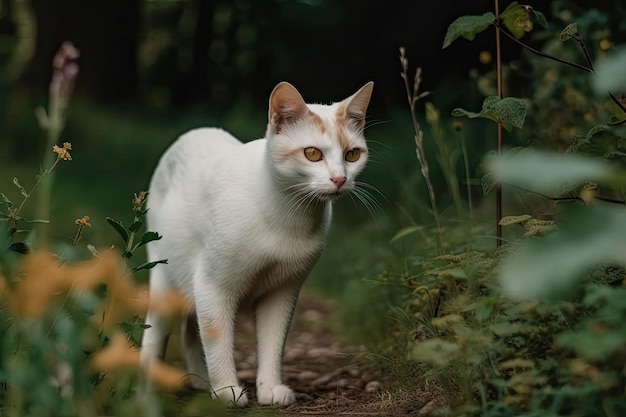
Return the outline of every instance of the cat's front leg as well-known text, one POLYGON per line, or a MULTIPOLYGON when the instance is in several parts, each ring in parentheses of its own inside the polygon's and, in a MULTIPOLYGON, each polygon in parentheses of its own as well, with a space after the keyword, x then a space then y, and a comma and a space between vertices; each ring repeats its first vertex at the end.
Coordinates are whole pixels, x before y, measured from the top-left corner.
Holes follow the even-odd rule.
POLYGON ((282 359, 285 342, 301 284, 291 284, 273 290, 266 294, 257 302, 255 310, 256 321, 258 370, 257 375, 257 398, 259 403, 264 404, 288 405, 295 402, 295 396, 292 390, 282 383, 282 359))
POLYGON ((228 296, 217 291, 208 291, 204 288, 201 294, 196 295, 196 307, 199 330, 208 372, 209 380, 213 395, 226 403, 231 403, 242 407, 248 403, 247 395, 243 387, 238 384, 234 359, 234 332, 237 303, 228 296))

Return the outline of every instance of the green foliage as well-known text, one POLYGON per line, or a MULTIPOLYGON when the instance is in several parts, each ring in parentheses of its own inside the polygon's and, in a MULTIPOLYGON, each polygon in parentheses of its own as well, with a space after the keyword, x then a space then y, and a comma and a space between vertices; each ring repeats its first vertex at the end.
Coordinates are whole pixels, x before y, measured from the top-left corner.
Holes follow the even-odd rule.
POLYGON ((463 116, 471 118, 486 118, 502 124, 504 128, 510 131, 515 127, 521 130, 527 113, 528 105, 527 101, 523 99, 510 97, 500 98, 496 96, 489 96, 484 101, 481 111, 477 113, 458 108, 454 109, 452 113, 453 116, 463 116))
MULTIPOLYGON (((589 275, 584 286, 572 284, 570 272, 570 298, 548 301, 535 298, 516 301, 500 292, 499 269, 503 278, 509 257, 521 253, 518 247, 529 239, 528 244, 545 241, 542 250, 546 257, 555 257, 553 272, 571 262, 580 252, 568 253, 570 261, 558 258, 561 250, 548 240, 555 233, 568 233, 584 240, 586 231, 571 230, 572 224, 559 224, 558 229, 542 238, 532 237, 503 246, 497 253, 471 251, 421 260, 416 263, 417 271, 401 278, 411 294, 405 301, 402 316, 408 319, 399 327, 409 334, 406 343, 406 361, 415 367, 428 370, 424 376, 439 386, 451 415, 476 416, 526 416, 543 415, 550 410, 554 415, 611 416, 620 415, 626 404, 620 392, 626 380, 619 370, 626 365, 624 353, 624 288, 619 286, 624 279, 624 268, 602 266, 589 275), (604 410, 599 414, 598 404, 604 404, 604 410)), ((546 265, 546 261, 526 258, 515 270, 518 274, 528 272, 528 276, 518 276, 518 288, 533 287, 541 278, 546 282, 555 282, 550 276, 530 280, 535 264, 546 265)), ((510 225, 538 222, 529 215, 505 220, 510 225)), ((606 258, 597 256, 594 265, 606 258)), ((582 274, 586 269, 579 266, 577 271, 582 274)))
MULTIPOLYGON (((517 2, 512 2, 507 7, 499 16, 507 29, 518 39, 522 37, 533 29, 533 24, 529 10, 525 7, 520 6, 517 2)), ((533 15, 537 17, 537 12, 533 15)), ((545 17, 543 17, 543 21, 545 21, 545 17)))
MULTIPOLYGON (((423 249, 402 275, 380 275, 380 282, 393 283, 407 290, 404 303, 391 310, 397 322, 393 339, 400 356, 414 372, 438 388, 446 406, 439 410, 442 415, 467 416, 545 416, 615 417, 626 414, 626 374, 626 329, 623 318, 626 311, 626 244, 626 212, 624 205, 626 182, 623 119, 623 103, 613 97, 612 120, 592 123, 571 113, 572 103, 551 103, 547 112, 538 90, 523 106, 525 115, 532 115, 534 132, 551 133, 540 128, 539 119, 551 124, 566 112, 571 132, 578 128, 587 133, 580 137, 571 134, 564 155, 516 147, 500 156, 489 155, 484 164, 486 173, 481 182, 485 195, 498 184, 514 186, 522 199, 530 193, 551 201, 552 211, 503 217, 499 222, 513 238, 505 239, 496 250, 475 247, 476 232, 453 244, 449 236, 465 234, 451 231, 443 237, 447 255, 433 256, 433 250, 423 249), (535 115, 544 110, 543 120, 535 115)), ((518 40, 543 17, 526 7, 513 3, 499 17, 505 24, 496 27, 518 40)), ((573 39, 587 61, 585 65, 525 46, 539 55, 591 73, 593 68, 583 37, 588 32, 585 24, 571 24, 561 34, 562 41, 573 39)), ((398 231, 395 240, 424 239, 424 246, 428 247, 428 227, 416 225, 398 231)), ((456 108, 453 115, 490 118, 505 125, 504 117, 486 114, 485 107, 479 114, 456 108)), ((480 28, 474 16, 456 21, 468 22, 466 29, 480 28)), ((528 131, 524 116, 515 127, 528 131)), ((459 30, 447 34, 450 42, 460 36, 459 30)), ((454 223, 443 223, 443 228, 455 229, 454 223)))
POLYGON ((573 38, 579 38, 578 24, 575 22, 568 25, 561 31, 560 35, 560 39, 561 41, 565 41, 569 40, 573 38))
POLYGON ((596 76, 593 80, 593 86, 594 90, 597 95, 605 95, 609 91, 626 91, 626 76, 623 70, 626 65, 626 49, 620 48, 613 52, 607 57, 596 64, 596 76))
POLYGON ((477 34, 485 30, 492 24, 495 19, 495 15, 489 11, 480 16, 463 16, 458 18, 453 22, 450 25, 445 36, 442 49, 447 48, 453 41, 460 37, 462 37, 468 40, 473 40, 477 34))
POLYGON ((615 187, 626 186, 626 177, 624 171, 617 171, 601 160, 568 155, 563 156, 537 151, 530 149, 526 149, 521 151, 506 153, 500 156, 492 156, 486 159, 485 165, 494 180, 528 190, 553 196, 560 190, 575 188, 586 182, 598 182, 607 184, 615 187))
MULTIPOLYGON (((124 249, 121 255, 125 258, 131 258, 137 249, 152 241, 158 240, 162 238, 158 233, 150 231, 146 231, 138 238, 137 233, 144 223, 144 218, 148 211, 144 207, 148 194, 147 192, 143 191, 138 194, 135 194, 133 200, 133 211, 135 215, 133 221, 128 228, 120 221, 107 217, 106 220, 120 236, 124 243, 124 249)), ((159 264, 167 263, 167 260, 157 260, 159 261, 147 262, 133 268, 133 272, 143 269, 150 269, 159 264)))

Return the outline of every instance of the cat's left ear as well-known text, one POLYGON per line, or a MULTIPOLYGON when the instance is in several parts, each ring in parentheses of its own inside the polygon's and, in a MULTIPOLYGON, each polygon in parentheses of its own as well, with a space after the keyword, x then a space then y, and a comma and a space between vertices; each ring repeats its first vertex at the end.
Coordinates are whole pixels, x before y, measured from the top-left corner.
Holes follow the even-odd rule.
POLYGON ((374 82, 370 81, 358 90, 356 93, 344 100, 347 104, 345 109, 347 117, 353 121, 361 130, 365 124, 366 113, 370 100, 374 85, 374 82))

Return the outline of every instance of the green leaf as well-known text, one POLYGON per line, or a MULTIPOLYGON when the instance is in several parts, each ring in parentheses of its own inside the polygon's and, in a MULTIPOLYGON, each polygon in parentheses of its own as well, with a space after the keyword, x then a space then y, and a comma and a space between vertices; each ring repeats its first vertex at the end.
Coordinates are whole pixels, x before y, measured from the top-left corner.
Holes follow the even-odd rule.
POLYGON ((533 28, 533 24, 530 18, 530 15, 527 9, 516 2, 512 2, 500 15, 501 20, 502 19, 505 26, 517 39, 521 38, 526 32, 530 32, 533 28))
POLYGON ((113 227, 122 238, 125 243, 129 242, 128 241, 129 233, 128 229, 124 226, 122 222, 111 218, 110 217, 106 217, 106 221, 113 227))
POLYGON ((165 259, 149 262, 147 262, 139 265, 133 268, 132 269, 132 273, 136 272, 140 270, 146 270, 154 268, 156 265, 161 264, 167 264, 169 260, 165 259))
POLYGON ((561 31, 560 36, 560 40, 562 41, 566 41, 572 38, 578 38, 579 36, 578 27, 576 22, 575 22, 568 25, 561 31))
POLYGON ((460 36, 468 40, 473 40, 477 34, 485 30, 495 19, 495 14, 488 12, 480 16, 461 16, 451 23, 445 36, 442 49, 446 48, 455 40, 460 36))
POLYGON ((396 234, 390 241, 390 243, 392 243, 405 237, 412 234, 417 232, 423 229, 425 227, 420 225, 421 226, 410 226, 402 229, 398 232, 396 234))
POLYGON ((16 217, 17 220, 20 220, 27 223, 50 224, 50 221, 46 219, 26 219, 22 217, 16 217))
POLYGON ((26 254, 30 251, 29 250, 28 246, 23 242, 15 242, 10 245, 9 250, 22 254, 26 254))
POLYGON ((15 177, 14 176, 13 181, 14 185, 19 189, 21 193, 24 197, 28 197, 28 194, 24 187, 20 184, 18 179, 15 177))
POLYGON ((527 150, 513 154, 505 154, 488 158, 485 161, 487 171, 493 173, 494 180, 536 192, 552 195, 555 191, 564 187, 569 188, 588 182, 602 183, 604 181, 612 181, 620 173, 615 171, 607 164, 601 160, 593 158, 589 158, 565 156, 531 150, 527 150))
POLYGON ((499 278, 505 295, 515 299, 563 298, 576 291, 580 283, 588 277, 588 272, 594 267, 600 264, 616 264, 623 265, 626 261, 626 212, 623 208, 603 205, 593 206, 569 206, 561 210, 558 227, 551 233, 543 237, 530 240, 502 262, 499 278))
POLYGON ((152 241, 158 240, 162 238, 163 237, 157 234, 159 233, 148 231, 147 230, 142 236, 140 240, 132 249, 133 252, 138 248, 152 241))
POLYGON ((487 173, 481 178, 481 182, 483 194, 483 196, 487 196, 496 185, 498 183, 494 180, 494 176, 493 173, 487 173))
POLYGON ((127 229, 131 232, 136 232, 140 229, 143 224, 143 222, 139 220, 134 222, 133 222, 129 228, 127 229))
POLYGON ((542 12, 537 11, 533 9, 532 11, 533 15, 533 19, 544 28, 546 29, 548 28, 548 24, 547 20, 545 16, 542 12))
POLYGON ((513 127, 522 128, 527 113, 528 105, 527 100, 513 97, 500 98, 496 96, 488 96, 484 101, 481 111, 477 113, 458 108, 452 110, 452 115, 458 117, 463 116, 471 118, 476 118, 478 117, 490 119, 496 122, 500 122, 507 131, 511 131, 513 127))
POLYGON ((162 237, 156 232, 147 231, 142 235, 141 240, 141 244, 146 244, 152 241, 161 239, 162 237))
POLYGON ((13 206, 13 202, 3 193, 0 193, 0 197, 3 201, 9 208, 13 206))
POLYGON ((592 82, 594 92, 598 95, 606 96, 607 91, 626 91, 626 71, 623 70, 626 68, 626 48, 620 48, 611 53, 605 58, 597 62, 595 66, 595 71, 596 77, 593 77, 592 82))

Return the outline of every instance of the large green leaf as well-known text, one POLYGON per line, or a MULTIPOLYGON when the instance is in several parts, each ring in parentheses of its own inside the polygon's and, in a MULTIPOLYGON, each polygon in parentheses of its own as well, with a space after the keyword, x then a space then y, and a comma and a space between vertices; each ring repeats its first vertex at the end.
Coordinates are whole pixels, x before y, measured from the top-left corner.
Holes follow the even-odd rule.
POLYGON ((133 273, 139 271, 139 270, 150 269, 154 268, 156 265, 161 264, 167 264, 169 260, 165 259, 161 259, 161 260, 143 263, 131 269, 133 273))
POLYGON ((111 225, 122 238, 124 243, 128 243, 129 233, 128 229, 124 226, 122 222, 109 217, 106 217, 106 221, 111 225))
POLYGON ((578 27, 576 22, 574 22, 565 27, 560 34, 560 40, 562 41, 566 41, 572 38, 578 37, 579 36, 578 27))
POLYGON ((451 23, 445 36, 442 49, 446 48, 455 40, 459 37, 462 37, 469 40, 473 40, 477 34, 485 30, 495 19, 495 14, 488 12, 480 16, 473 15, 469 16, 461 16, 451 23))
POLYGON ((604 59, 601 60, 596 63, 595 68, 596 77, 592 78, 593 87, 596 94, 604 96, 610 91, 622 92, 626 90, 626 48, 621 48, 612 53, 604 59))
POLYGON ((528 9, 520 5, 516 2, 513 2, 499 15, 505 26, 515 37, 519 39, 526 33, 531 31, 533 27, 533 23, 528 9))
POLYGON ((562 298, 571 294, 592 268, 600 264, 626 264, 626 210, 620 207, 597 205, 595 206, 574 206, 563 209, 556 230, 542 238, 532 239, 502 262, 500 273, 500 280, 504 294, 515 299, 562 298))
POLYGON ((530 149, 520 152, 489 157, 485 161, 487 171, 493 173, 495 181, 523 188, 532 191, 550 195, 554 195, 557 190, 565 188, 571 188, 586 182, 593 182, 597 183, 608 182, 617 183, 620 175, 607 164, 601 160, 593 158, 566 156, 531 150, 530 149))
POLYGON ((140 240, 132 249, 133 252, 138 248, 152 241, 158 240, 162 238, 162 236, 155 232, 147 231, 142 235, 140 240))
POLYGON ((528 105, 527 100, 518 98, 510 97, 500 98, 496 96, 489 96, 484 100, 482 108, 478 113, 459 108, 453 110, 451 115, 458 116, 465 116, 471 118, 476 118, 478 117, 490 119, 494 121, 502 123, 502 125, 507 131, 511 131, 513 127, 522 128, 527 113, 528 105))

